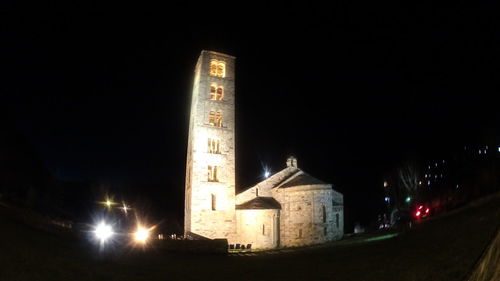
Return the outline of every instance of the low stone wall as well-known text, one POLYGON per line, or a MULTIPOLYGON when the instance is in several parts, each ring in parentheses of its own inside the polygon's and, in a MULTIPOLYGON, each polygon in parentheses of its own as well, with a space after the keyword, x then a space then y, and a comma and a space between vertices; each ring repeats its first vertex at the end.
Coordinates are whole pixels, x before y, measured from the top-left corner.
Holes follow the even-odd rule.
POLYGON ((159 249, 163 251, 183 253, 191 253, 198 254, 196 253, 213 254, 219 254, 223 255, 228 253, 228 243, 227 239, 200 240, 171 240, 167 239, 165 240, 158 240, 157 244, 159 249))
POLYGON ((491 281, 500 280, 500 229, 496 235, 492 242, 485 251, 481 257, 479 261, 471 275, 468 281, 491 281))

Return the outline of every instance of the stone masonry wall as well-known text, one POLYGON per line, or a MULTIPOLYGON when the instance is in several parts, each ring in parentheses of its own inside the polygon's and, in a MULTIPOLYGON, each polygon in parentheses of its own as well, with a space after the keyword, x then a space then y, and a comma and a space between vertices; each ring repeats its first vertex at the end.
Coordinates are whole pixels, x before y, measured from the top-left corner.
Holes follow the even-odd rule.
POLYGON ((282 207, 280 219, 280 242, 281 246, 299 246, 326 242, 341 238, 343 234, 343 213, 337 209, 334 213, 332 198, 333 191, 330 185, 307 185, 273 190, 275 194, 274 196, 280 203, 282 207), (337 225, 336 213, 339 215, 339 220, 337 225), (323 214, 327 215, 323 220, 323 214), (324 214, 323 207, 325 208, 324 214))
POLYGON ((195 78, 193 88, 190 122, 186 176, 185 233, 191 232, 209 238, 223 238, 234 239, 236 234, 235 191, 235 153, 234 90, 234 57, 210 51, 203 51, 199 58, 195 72, 195 78), (226 65, 226 76, 222 78, 209 76, 210 59, 215 59, 224 61, 226 65), (210 86, 213 82, 224 87, 224 99, 220 101, 210 100, 210 86), (222 111, 222 128, 209 125, 209 111, 222 111), (221 154, 208 153, 208 138, 221 139, 221 154), (208 182, 208 165, 218 167, 218 182, 208 182))
POLYGON ((276 209, 266 209, 264 210, 236 210, 237 218, 237 227, 238 237, 234 242, 246 245, 251 244, 253 249, 275 248, 278 244, 279 236, 279 229, 277 229, 278 220, 280 211, 276 209))

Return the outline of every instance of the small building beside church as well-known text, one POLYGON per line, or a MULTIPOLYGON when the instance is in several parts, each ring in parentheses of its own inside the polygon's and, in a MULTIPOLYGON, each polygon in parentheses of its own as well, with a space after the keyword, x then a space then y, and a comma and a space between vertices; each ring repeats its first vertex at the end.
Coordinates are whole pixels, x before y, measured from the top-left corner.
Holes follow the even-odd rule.
POLYGON ((236 195, 235 190, 236 165, 235 156, 235 102, 234 77, 235 57, 212 51, 202 51, 195 68, 188 141, 185 194, 185 236, 193 238, 205 237, 210 239, 225 238, 231 244, 251 245, 252 249, 262 249, 315 244, 340 239, 343 235, 343 195, 332 188, 331 184, 319 180, 299 169, 297 158, 289 157, 286 161, 286 167, 268 178, 236 195))

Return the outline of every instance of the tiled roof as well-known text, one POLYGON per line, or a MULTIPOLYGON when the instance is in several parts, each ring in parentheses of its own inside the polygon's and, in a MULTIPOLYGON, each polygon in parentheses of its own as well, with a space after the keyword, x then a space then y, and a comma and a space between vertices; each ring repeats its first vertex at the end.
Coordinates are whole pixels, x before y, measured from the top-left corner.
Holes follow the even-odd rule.
POLYGON ((290 180, 279 186, 279 188, 284 188, 296 186, 305 185, 315 185, 328 184, 324 182, 309 175, 305 173, 301 173, 290 180))
POLYGON ((255 198, 244 203, 239 205, 236 205, 236 209, 281 209, 281 207, 280 203, 273 198, 271 197, 255 197, 255 198))

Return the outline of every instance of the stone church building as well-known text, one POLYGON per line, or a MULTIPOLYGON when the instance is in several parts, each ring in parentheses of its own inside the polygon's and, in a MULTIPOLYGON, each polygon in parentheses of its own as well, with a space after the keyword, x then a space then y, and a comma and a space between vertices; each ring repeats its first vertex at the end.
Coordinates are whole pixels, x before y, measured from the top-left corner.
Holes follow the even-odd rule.
POLYGON ((253 248, 269 248, 315 244, 340 239, 343 235, 343 195, 332 189, 332 185, 321 181, 299 169, 296 158, 292 157, 288 158, 284 169, 240 193, 235 195, 235 90, 234 81, 235 57, 229 55, 211 51, 202 51, 195 68, 190 117, 186 170, 185 201, 185 237, 227 238, 230 244, 238 243, 246 245, 251 244, 253 248))

